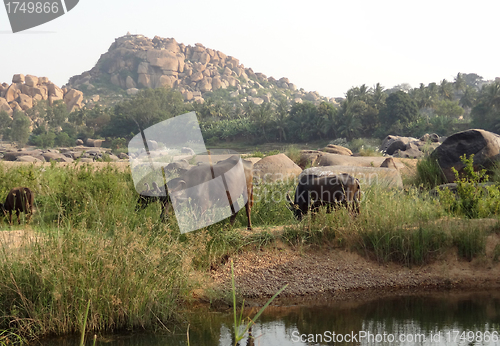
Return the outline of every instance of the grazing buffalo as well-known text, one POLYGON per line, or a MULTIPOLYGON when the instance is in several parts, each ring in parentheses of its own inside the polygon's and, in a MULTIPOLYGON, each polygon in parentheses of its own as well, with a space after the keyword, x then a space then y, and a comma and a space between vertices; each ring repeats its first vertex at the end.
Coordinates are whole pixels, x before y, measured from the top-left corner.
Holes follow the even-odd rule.
POLYGON ((170 196, 166 193, 164 188, 160 188, 156 182, 152 182, 153 187, 151 190, 148 183, 144 183, 145 189, 139 193, 139 197, 137 201, 135 210, 137 211, 146 207, 151 203, 159 201, 161 204, 162 210, 161 215, 161 219, 164 219, 166 215, 168 206, 170 203, 170 196))
POLYGON ((5 203, 0 203, 0 207, 4 214, 9 213, 9 223, 12 224, 12 211, 16 211, 18 222, 20 225, 20 212, 25 212, 27 221, 28 221, 33 213, 34 195, 30 189, 26 187, 18 187, 11 189, 6 198, 5 203))
POLYGON ((168 181, 166 185, 160 188, 154 183, 151 190, 148 185, 145 191, 141 192, 138 202, 138 206, 144 206, 153 201, 160 201, 162 206, 162 217, 166 215, 166 211, 171 202, 170 195, 176 203, 182 203, 195 200, 198 204, 196 214, 202 216, 210 207, 222 207, 229 204, 231 208, 231 215, 230 222, 233 226, 239 209, 237 203, 237 199, 242 195, 246 200, 245 206, 248 222, 248 229, 252 230, 251 221, 251 208, 253 204, 253 163, 241 159, 243 171, 239 169, 239 156, 234 155, 227 159, 220 161, 215 165, 203 164, 194 167, 182 173, 180 177, 168 181))
POLYGON ((355 214, 359 214, 360 185, 359 180, 345 173, 337 175, 325 176, 320 176, 312 174, 306 174, 300 177, 293 202, 287 193, 287 199, 290 205, 289 209, 293 211, 297 219, 301 220, 303 216, 307 213, 309 209, 316 210, 321 206, 326 204, 329 213, 332 207, 336 207, 340 205, 346 207, 355 214))

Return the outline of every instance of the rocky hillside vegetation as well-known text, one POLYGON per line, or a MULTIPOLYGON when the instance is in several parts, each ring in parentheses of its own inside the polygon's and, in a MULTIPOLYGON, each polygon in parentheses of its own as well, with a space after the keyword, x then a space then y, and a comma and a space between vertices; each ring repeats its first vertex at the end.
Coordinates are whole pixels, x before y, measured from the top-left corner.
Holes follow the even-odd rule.
POLYGON ((284 77, 277 79, 270 77, 246 67, 236 58, 197 43, 193 46, 179 43, 173 38, 163 38, 156 36, 152 39, 139 35, 128 34, 116 39, 107 52, 101 56, 94 68, 70 79, 67 86, 81 90, 90 95, 107 93, 111 89, 116 93, 125 92, 131 96, 144 88, 171 87, 181 92, 185 101, 201 103, 214 94, 224 95, 224 99, 243 103, 250 102, 259 105, 283 96, 291 102, 298 103, 308 100, 317 104, 323 101, 335 102, 335 100, 322 97, 316 92, 307 92, 301 89, 284 77))

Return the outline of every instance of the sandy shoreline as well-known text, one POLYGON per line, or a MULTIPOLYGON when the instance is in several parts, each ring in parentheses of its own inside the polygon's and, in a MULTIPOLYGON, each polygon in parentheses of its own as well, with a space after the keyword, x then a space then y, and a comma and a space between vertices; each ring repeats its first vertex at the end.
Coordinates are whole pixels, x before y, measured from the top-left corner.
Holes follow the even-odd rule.
MULTIPOLYGON (((239 295, 250 301, 259 302, 271 296, 287 283, 288 285, 278 301, 306 301, 322 295, 327 299, 342 299, 354 295, 377 295, 389 293, 393 295, 400 291, 444 290, 457 289, 464 290, 500 287, 500 263, 492 261, 492 252, 487 250, 486 256, 474 259, 470 262, 457 257, 453 249, 431 264, 409 268, 395 263, 381 264, 344 249, 311 248, 298 250, 278 246, 273 249, 264 249, 252 252, 246 252, 233 256, 236 288, 239 295)), ((211 288, 230 291, 230 259, 225 264, 210 273, 212 281, 211 288)), ((499 235, 488 236, 488 243, 498 243, 499 235)), ((203 300, 204 291, 197 291, 199 298, 203 300)))

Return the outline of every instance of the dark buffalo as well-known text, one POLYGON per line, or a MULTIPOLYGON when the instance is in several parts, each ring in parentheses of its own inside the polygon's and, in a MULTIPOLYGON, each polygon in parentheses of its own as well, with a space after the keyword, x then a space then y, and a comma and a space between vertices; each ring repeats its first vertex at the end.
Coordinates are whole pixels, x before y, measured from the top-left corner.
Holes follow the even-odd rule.
POLYGON ((170 198, 164 187, 160 188, 156 182, 151 183, 153 187, 151 190, 148 183, 144 183, 145 189, 139 193, 139 197, 137 201, 135 210, 137 211, 146 207, 151 203, 160 202, 162 209, 161 216, 160 216, 162 220, 166 217, 168 206, 170 203, 170 198))
POLYGON ((337 175, 325 176, 320 176, 312 174, 307 174, 300 177, 293 202, 287 193, 287 199, 290 205, 289 209, 293 211, 297 219, 301 220, 303 216, 307 213, 309 209, 313 210, 317 210, 320 206, 325 205, 328 207, 327 211, 330 212, 333 207, 342 206, 346 207, 355 214, 359 214, 360 185, 359 180, 345 173, 337 175))
POLYGON ((34 195, 30 189, 26 187, 17 187, 12 189, 11 189, 6 198, 5 203, 0 203, 0 207, 5 215, 9 211, 9 223, 12 224, 12 211, 16 211, 18 222, 20 225, 20 213, 24 212, 28 221, 33 213, 34 195))
POLYGON ((180 177, 171 180, 164 186, 160 188, 154 182, 151 190, 148 185, 146 190, 142 192, 138 201, 138 205, 144 206, 153 201, 160 201, 162 206, 162 217, 166 216, 166 211, 171 202, 169 193, 174 196, 177 203, 182 203, 189 200, 196 200, 199 204, 197 212, 201 216, 209 207, 220 207, 229 202, 232 211, 230 221, 232 226, 234 223, 239 209, 237 210, 236 200, 243 195, 246 199, 245 207, 248 221, 248 229, 252 230, 251 221, 251 208, 253 204, 253 163, 242 159, 243 172, 233 168, 238 167, 239 156, 235 155, 227 159, 219 162, 214 165, 202 164, 194 167, 182 173, 180 177), (210 186, 201 189, 202 184, 210 182, 210 186), (244 172, 245 179, 241 179, 244 172))

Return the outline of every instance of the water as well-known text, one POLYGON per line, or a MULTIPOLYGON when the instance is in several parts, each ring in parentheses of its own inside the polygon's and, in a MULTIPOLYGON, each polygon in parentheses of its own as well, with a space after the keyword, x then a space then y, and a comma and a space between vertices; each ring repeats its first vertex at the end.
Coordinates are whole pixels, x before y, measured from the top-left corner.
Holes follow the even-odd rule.
MULTIPOLYGON (((500 345, 500 291, 482 291, 480 292, 458 292, 407 294, 382 298, 365 294, 362 299, 357 298, 341 301, 320 297, 318 301, 310 299, 300 302, 280 302, 288 306, 270 306, 252 329, 253 338, 244 338, 239 345, 269 345, 273 346, 304 345, 500 345)), ((189 337, 190 345, 223 346, 233 344, 230 330, 233 322, 232 309, 225 312, 216 312, 205 309, 200 309, 186 316, 189 321, 189 337)), ((188 345, 187 329, 188 321, 171 327, 171 333, 164 335, 143 334, 117 335, 98 338, 96 345, 119 346, 159 346, 188 345)), ((42 342, 43 345, 57 346, 78 345, 78 338, 66 338, 42 342)), ((258 309, 247 309, 253 315, 258 309)))

